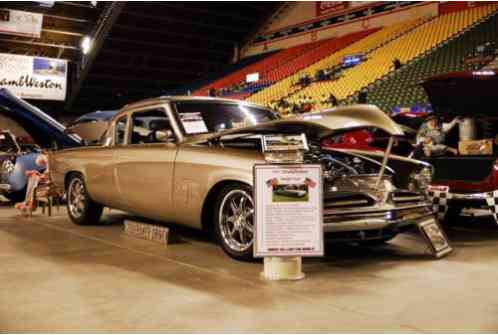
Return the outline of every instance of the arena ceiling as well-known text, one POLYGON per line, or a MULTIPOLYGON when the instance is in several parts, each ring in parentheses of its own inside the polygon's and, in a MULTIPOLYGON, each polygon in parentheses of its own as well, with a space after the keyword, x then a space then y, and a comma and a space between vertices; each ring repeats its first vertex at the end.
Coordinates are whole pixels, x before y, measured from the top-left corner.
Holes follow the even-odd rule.
POLYGON ((60 111, 63 106, 67 111, 79 114, 97 109, 116 108, 128 102, 145 97, 156 96, 168 90, 200 79, 218 71, 232 60, 234 53, 234 47, 243 45, 272 14, 282 6, 284 2, 259 2, 255 1, 227 2, 82 2, 55 2, 52 7, 43 7, 37 2, 1 2, 0 8, 24 10, 44 14, 42 37, 37 39, 0 34, 0 52, 70 59, 71 76, 69 89, 65 105, 44 103, 60 111), (92 49, 87 55, 83 56, 80 45, 84 36, 95 36, 92 49))

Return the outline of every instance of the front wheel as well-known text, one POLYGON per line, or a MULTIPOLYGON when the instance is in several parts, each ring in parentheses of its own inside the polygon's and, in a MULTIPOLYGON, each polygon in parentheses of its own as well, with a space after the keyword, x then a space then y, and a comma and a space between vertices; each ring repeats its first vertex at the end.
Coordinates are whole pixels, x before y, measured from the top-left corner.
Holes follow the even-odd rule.
POLYGON ((93 201, 88 195, 83 177, 79 174, 72 174, 69 180, 67 190, 67 211, 72 222, 78 225, 94 225, 99 223, 103 210, 103 206, 93 201))
POLYGON ((251 260, 253 256, 254 226, 254 205, 251 186, 239 183, 232 183, 223 188, 218 197, 215 208, 214 221, 216 237, 224 251, 231 257, 240 260, 251 260))

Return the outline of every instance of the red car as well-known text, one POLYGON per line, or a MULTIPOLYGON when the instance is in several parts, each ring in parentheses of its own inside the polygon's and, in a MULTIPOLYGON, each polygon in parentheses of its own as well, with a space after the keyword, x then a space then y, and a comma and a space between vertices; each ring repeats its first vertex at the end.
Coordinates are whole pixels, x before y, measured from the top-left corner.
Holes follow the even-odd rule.
MULTIPOLYGON (((488 209, 498 223, 497 211, 498 185, 497 137, 498 131, 498 113, 496 109, 498 98, 498 70, 483 70, 479 71, 456 72, 438 76, 428 79, 422 84, 431 102, 435 114, 445 120, 449 120, 458 117, 472 120, 473 140, 486 140, 487 151, 479 149, 471 155, 463 155, 461 151, 458 156, 444 156, 427 159, 433 166, 435 171, 432 184, 428 191, 435 208, 439 213, 439 217, 449 219, 458 215, 463 208, 483 208, 488 209)), ((462 144, 459 127, 455 127, 446 136, 446 145, 457 148, 462 144)))
MULTIPOLYGON (((381 130, 377 129, 362 129, 360 130, 351 131, 340 135, 325 139, 322 142, 322 147, 332 149, 342 149, 366 151, 379 152, 383 152, 387 147, 389 136, 381 130)), ((407 127, 402 126, 406 136, 403 138, 398 138, 396 139, 392 149, 392 153, 402 156, 409 156, 415 148, 414 144, 415 140, 415 131, 407 127)))

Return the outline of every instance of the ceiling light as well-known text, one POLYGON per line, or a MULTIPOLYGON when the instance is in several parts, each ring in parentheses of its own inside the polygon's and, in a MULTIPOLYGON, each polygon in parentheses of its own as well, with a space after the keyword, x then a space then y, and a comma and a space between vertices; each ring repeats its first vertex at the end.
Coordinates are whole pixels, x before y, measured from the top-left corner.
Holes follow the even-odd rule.
POLYGON ((90 37, 89 36, 86 36, 82 39, 81 43, 81 47, 83 54, 87 54, 90 50, 92 46, 92 41, 90 37))

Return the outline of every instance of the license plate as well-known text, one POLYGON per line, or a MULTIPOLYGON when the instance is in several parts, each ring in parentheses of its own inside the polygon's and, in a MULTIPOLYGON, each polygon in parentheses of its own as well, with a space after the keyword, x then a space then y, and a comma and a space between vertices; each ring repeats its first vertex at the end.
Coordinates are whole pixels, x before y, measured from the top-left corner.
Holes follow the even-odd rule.
POLYGON ((439 192, 449 192, 449 186, 448 186, 431 185, 428 187, 428 191, 439 192))

